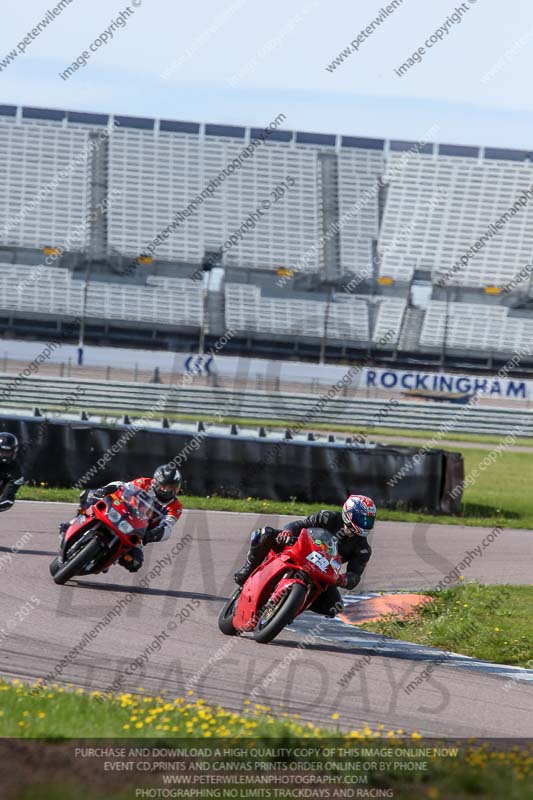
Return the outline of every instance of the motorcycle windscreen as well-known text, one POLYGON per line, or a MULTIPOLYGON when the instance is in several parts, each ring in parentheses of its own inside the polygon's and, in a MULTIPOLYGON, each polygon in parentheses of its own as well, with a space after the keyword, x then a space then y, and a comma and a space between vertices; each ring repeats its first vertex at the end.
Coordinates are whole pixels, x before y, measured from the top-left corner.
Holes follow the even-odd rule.
POLYGON ((128 509, 132 516, 140 520, 147 521, 151 519, 154 514, 159 513, 156 503, 153 497, 144 490, 132 484, 126 484, 122 493, 121 499, 128 509))
POLYGON ((319 528, 307 528, 307 533, 313 544, 313 551, 305 558, 313 563, 324 572, 326 572, 329 565, 337 574, 341 567, 341 560, 338 554, 338 543, 336 537, 327 530, 319 528))
POLYGON ((325 529, 317 528, 308 528, 307 531, 313 542, 317 550, 319 550, 329 557, 334 559, 338 554, 338 545, 336 537, 325 529))

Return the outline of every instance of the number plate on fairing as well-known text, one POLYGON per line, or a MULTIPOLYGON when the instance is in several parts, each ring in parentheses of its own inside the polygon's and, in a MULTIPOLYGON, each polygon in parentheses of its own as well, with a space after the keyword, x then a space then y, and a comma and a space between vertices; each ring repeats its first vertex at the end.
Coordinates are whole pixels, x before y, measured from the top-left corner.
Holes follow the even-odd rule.
POLYGON ((315 565, 322 571, 326 572, 330 564, 330 563, 326 557, 315 551, 313 551, 307 556, 307 560, 315 565))

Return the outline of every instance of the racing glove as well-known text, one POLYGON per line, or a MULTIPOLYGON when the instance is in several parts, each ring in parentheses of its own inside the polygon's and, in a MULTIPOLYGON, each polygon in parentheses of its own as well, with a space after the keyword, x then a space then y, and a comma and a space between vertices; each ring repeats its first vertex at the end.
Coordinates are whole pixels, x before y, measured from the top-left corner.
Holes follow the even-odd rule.
POLYGON ((337 587, 345 588, 351 590, 356 587, 360 580, 360 576, 353 572, 346 572, 346 573, 339 575, 337 579, 337 587))
POLYGON ((147 530, 143 538, 143 544, 146 544, 160 541, 164 535, 166 527, 164 523, 156 527, 151 529, 147 530))
POLYGON ((10 509, 14 504, 14 501, 10 500, 2 500, 4 501, 0 501, 0 512, 6 511, 10 509))
POLYGON ((276 542, 278 545, 287 546, 293 545, 299 537, 289 530, 282 530, 276 537, 276 542))

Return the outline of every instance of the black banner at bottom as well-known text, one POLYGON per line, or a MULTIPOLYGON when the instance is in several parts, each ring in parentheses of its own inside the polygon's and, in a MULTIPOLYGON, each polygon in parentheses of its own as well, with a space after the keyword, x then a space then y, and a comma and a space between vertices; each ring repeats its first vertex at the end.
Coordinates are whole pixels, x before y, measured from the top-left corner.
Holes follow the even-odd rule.
POLYGON ((533 740, 476 740, 404 738, 303 738, 299 740, 270 738, 254 739, 162 739, 157 741, 138 739, 93 739, 76 741, 0 740, 0 796, 5 800, 51 800, 57 798, 68 800, 107 798, 122 800, 173 798, 319 798, 465 798, 469 797, 498 798, 510 796, 519 800, 531 797, 533 740))

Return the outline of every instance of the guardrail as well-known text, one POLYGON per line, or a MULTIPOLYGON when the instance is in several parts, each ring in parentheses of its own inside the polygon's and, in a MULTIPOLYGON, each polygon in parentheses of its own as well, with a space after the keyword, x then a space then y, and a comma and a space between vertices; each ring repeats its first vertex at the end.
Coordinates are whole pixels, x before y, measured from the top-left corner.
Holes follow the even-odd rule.
POLYGON ((139 384, 67 379, 25 378, 14 388, 14 376, 0 375, 0 407, 36 407, 46 410, 65 409, 91 412, 116 416, 123 413, 141 415, 149 413, 162 416, 176 414, 221 417, 249 418, 298 423, 301 427, 312 428, 314 423, 343 424, 381 428, 440 430, 448 426, 452 437, 454 432, 505 435, 513 432, 518 436, 533 436, 533 412, 512 409, 444 404, 435 405, 413 402, 361 399, 335 396, 288 393, 266 393, 258 391, 221 388, 172 387, 166 384, 139 384))
POLYGON ((280 431, 267 434, 226 426, 174 423, 166 429, 152 421, 134 427, 126 422, 68 419, 64 416, 37 417, 13 409, 7 414, 0 414, 1 427, 16 435, 22 443, 25 481, 52 486, 73 486, 79 489, 105 485, 120 475, 125 480, 152 473, 155 464, 173 461, 183 472, 185 493, 201 496, 260 497, 275 500, 341 504, 354 489, 375 499, 377 506, 440 513, 460 513, 465 464, 461 454, 432 447, 420 455, 414 447, 375 444, 353 446, 326 435, 295 435, 289 438, 280 431))

